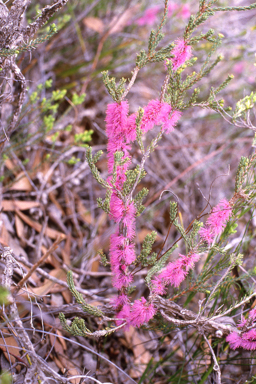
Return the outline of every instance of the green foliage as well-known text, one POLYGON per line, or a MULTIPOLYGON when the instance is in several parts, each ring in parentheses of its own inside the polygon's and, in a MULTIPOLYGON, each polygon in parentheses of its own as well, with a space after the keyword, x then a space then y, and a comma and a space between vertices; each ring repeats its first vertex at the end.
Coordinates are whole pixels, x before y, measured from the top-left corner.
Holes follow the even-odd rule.
POLYGON ((103 203, 103 201, 102 198, 97 198, 97 203, 99 208, 100 208, 104 211, 109 214, 110 210, 110 200, 112 193, 111 188, 107 189, 105 198, 103 203))
POLYGON ((82 160, 78 158, 77 158, 73 156, 69 159, 68 159, 67 163, 70 165, 74 165, 80 162, 82 160))
POLYGON ((146 175, 146 173, 143 169, 141 172, 139 165, 134 168, 136 169, 126 171, 125 176, 126 174, 126 180, 124 183, 123 188, 123 192, 126 197, 129 193, 130 193, 134 186, 137 179, 138 177, 138 182, 140 182, 146 175))
POLYGON ((97 180, 99 184, 105 188, 109 189, 109 186, 105 180, 100 176, 100 172, 99 171, 95 165, 94 161, 96 160, 92 157, 92 151, 91 147, 89 147, 86 153, 86 155, 87 161, 92 173, 93 177, 97 180))
POLYGON ((108 74, 108 71, 103 71, 102 74, 103 81, 105 85, 108 92, 112 98, 115 102, 119 102, 125 90, 124 86, 126 82, 126 79, 122 78, 117 86, 116 81, 114 77, 110 78, 108 74))
POLYGON ((67 283, 72 294, 75 298, 76 302, 81 306, 84 311, 96 317, 102 317, 103 315, 102 311, 98 309, 99 308, 90 305, 85 302, 82 295, 77 291, 74 284, 72 272, 68 270, 67 275, 67 283))
POLYGON ((136 213, 137 217, 141 215, 141 214, 145 209, 145 208, 142 204, 143 199, 147 196, 149 191, 148 189, 144 187, 141 191, 140 190, 134 198, 134 202, 136 209, 136 213))
POLYGON ((174 246, 163 255, 162 255, 160 259, 156 261, 153 267, 149 270, 145 279, 146 282, 148 286, 150 286, 152 277, 158 272, 162 270, 164 267, 170 256, 173 252, 178 246, 176 243, 174 246))
POLYGON ((72 321, 71 326, 69 326, 66 319, 65 318, 64 314, 62 312, 60 313, 59 314, 59 318, 62 326, 64 330, 75 336, 89 336, 92 332, 87 328, 86 328, 84 319, 79 318, 77 317, 72 321))
POLYGON ((9 292, 5 287, 1 286, 0 287, 0 305, 7 305, 9 302, 8 298, 9 296, 9 292))
MULTIPOLYGON (((69 325, 67 320, 66 320, 65 316, 62 312, 58 314, 62 327, 68 332, 75 336, 79 336, 90 337, 96 338, 109 335, 115 331, 123 327, 127 323, 124 323, 116 327, 107 327, 103 330, 92 332, 86 327, 84 319, 77 317, 71 322, 71 325, 69 325)), ((102 311, 96 307, 90 305, 86 303, 82 296, 76 289, 74 284, 72 272, 68 270, 67 275, 67 283, 72 294, 74 296, 76 301, 86 313, 95 317, 99 317, 104 319, 105 317, 102 311)), ((112 319, 106 318, 110 321, 112 319)))
POLYGON ((83 103, 85 99, 86 95, 84 92, 82 95, 77 95, 79 94, 75 93, 72 96, 72 103, 75 105, 79 105, 83 103))
POLYGON ((147 234, 142 244, 142 249, 140 254, 137 258, 136 261, 141 263, 142 266, 145 267, 149 265, 151 265, 155 263, 157 254, 152 254, 150 258, 150 254, 152 251, 152 247, 156 239, 157 235, 158 234, 154 231, 152 231, 151 234, 147 234))
POLYGON ((145 152, 144 147, 142 140, 142 135, 143 133, 141 129, 141 124, 144 113, 144 110, 140 107, 138 110, 136 118, 136 134, 137 134, 136 138, 141 151, 143 153, 145 152))
POLYGON ((88 145, 84 143, 90 142, 92 139, 93 130, 88 130, 74 135, 74 140, 75 144, 79 145, 83 147, 88 147, 88 145))
POLYGON ((251 92, 250 96, 247 96, 240 100, 236 103, 236 107, 232 116, 233 120, 234 121, 240 117, 245 118, 246 118, 246 114, 253 108, 256 101, 256 93, 252 92, 251 92))
POLYGON ((249 159, 245 157, 242 156, 240 161, 236 175, 235 186, 235 193, 239 192, 239 191, 242 187, 242 185, 246 176, 247 171, 249 163, 249 159))
POLYGON ((37 46, 43 42, 50 39, 57 31, 56 25, 52 24, 49 28, 47 34, 30 41, 29 42, 19 46, 15 49, 9 49, 4 48, 0 49, 0 57, 6 57, 16 55, 25 51, 30 51, 28 50, 36 49, 37 46))
POLYGON ((1 372, 0 375, 0 384, 11 384, 12 382, 12 377, 10 373, 8 372, 1 372))
POLYGON ((177 216, 178 212, 178 204, 175 202, 170 202, 170 222, 173 223, 177 216))
POLYGON ((107 259, 106 255, 104 254, 103 250, 99 250, 98 253, 101 259, 101 264, 105 267, 109 265, 110 264, 108 260, 107 259))

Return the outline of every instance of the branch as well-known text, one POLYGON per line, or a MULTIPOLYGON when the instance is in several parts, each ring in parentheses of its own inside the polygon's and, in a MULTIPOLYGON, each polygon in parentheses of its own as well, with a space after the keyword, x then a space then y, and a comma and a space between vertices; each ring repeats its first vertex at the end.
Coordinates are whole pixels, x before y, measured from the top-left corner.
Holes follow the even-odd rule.
POLYGON ((38 29, 42 27, 52 16, 68 2, 68 0, 58 0, 52 5, 47 6, 42 10, 42 14, 38 17, 36 21, 30 24, 24 31, 28 38, 29 37, 30 37, 36 33, 38 29))

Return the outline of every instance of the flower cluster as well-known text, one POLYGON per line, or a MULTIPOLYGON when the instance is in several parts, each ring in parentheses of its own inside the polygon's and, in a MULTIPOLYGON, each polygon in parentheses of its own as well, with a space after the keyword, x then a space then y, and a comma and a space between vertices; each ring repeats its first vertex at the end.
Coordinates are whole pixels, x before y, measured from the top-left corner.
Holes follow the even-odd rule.
MULTIPOLYGON (((157 5, 150 8, 146 9, 142 17, 141 17, 136 20, 136 24, 140 26, 151 25, 152 25, 157 21, 158 15, 161 10, 161 8, 157 5)), ((168 7, 168 16, 170 16, 175 12, 177 12, 177 17, 182 19, 186 19, 190 17, 190 10, 188 4, 185 4, 180 7, 175 3, 171 2, 168 7)))
POLYGON ((174 262, 170 262, 163 271, 161 271, 159 275, 155 277, 152 281, 152 292, 155 294, 166 294, 166 288, 168 285, 172 285, 177 288, 186 277, 190 269, 193 269, 196 262, 199 261, 200 257, 199 255, 194 253, 187 256, 180 254, 178 259, 174 262))
POLYGON ((135 120, 133 116, 128 117, 129 106, 127 101, 123 101, 118 103, 109 104, 106 113, 106 131, 108 138, 108 170, 111 175, 108 179, 108 183, 114 190, 111 196, 110 203, 110 217, 114 222, 118 224, 122 223, 125 227, 126 237, 120 232, 118 226, 115 232, 110 239, 110 259, 113 276, 113 286, 120 290, 124 287, 129 286, 132 281, 132 276, 127 267, 136 259, 133 240, 135 229, 135 218, 136 210, 133 202, 124 202, 118 194, 118 191, 121 191, 126 178, 125 173, 129 167, 130 159, 129 155, 130 143, 136 139, 136 131, 135 120), (113 175, 115 159, 115 155, 116 151, 123 152, 123 164, 118 164, 115 169, 116 175, 113 175))
MULTIPOLYGON (((108 138, 108 170, 110 175, 108 178, 108 183, 112 191, 110 202, 110 209, 109 216, 117 225, 115 233, 110 238, 110 261, 113 278, 112 282, 114 287, 119 290, 120 293, 114 304, 119 319, 126 319, 128 325, 139 326, 153 317, 155 312, 154 306, 144 298, 137 300, 132 304, 127 295, 127 289, 133 281, 133 276, 129 268, 136 261, 135 246, 133 240, 135 232, 135 221, 136 209, 133 201, 126 199, 122 195, 122 190, 126 177, 126 173, 131 162, 129 152, 131 143, 136 139, 136 114, 129 115, 129 105, 127 101, 113 103, 108 105, 106 113, 106 131, 108 138), (117 164, 115 156, 115 152, 122 152, 122 159, 117 164)), ((171 105, 163 101, 157 100, 151 100, 145 108, 141 124, 141 129, 144 134, 152 129, 156 125, 160 125, 164 133, 170 133, 174 128, 177 122, 181 116, 181 112, 173 109, 171 105)), ((153 285, 155 293, 164 293, 167 285, 171 284, 177 287, 184 279, 200 256, 194 254, 187 257, 180 254, 180 259, 174 263, 170 263, 163 272, 155 278, 153 285)), ((178 41, 173 51, 173 67, 175 71, 185 61, 191 57, 191 47, 184 42, 178 41)))
POLYGON ((171 106, 167 103, 156 100, 151 100, 145 108, 141 126, 142 131, 145 133, 152 129, 156 125, 162 125, 162 129, 167 133, 170 133, 174 128, 174 127, 181 116, 181 112, 177 111, 173 111, 171 106))
MULTIPOLYGON (((117 316, 120 320, 117 320, 117 325, 120 325, 123 321, 120 319, 122 319, 126 320, 127 324, 127 328, 132 325, 132 326, 136 327, 140 327, 142 324, 147 323, 153 318, 156 312, 156 308, 155 308, 153 303, 150 303, 143 297, 142 296, 140 300, 135 300, 133 304, 134 305, 131 305, 128 298, 124 301, 124 304, 120 312, 117 313, 117 316)), ((119 301, 119 299, 116 300, 119 301)))
POLYGON ((213 243, 214 238, 222 232, 227 222, 230 218, 232 213, 232 209, 230 203, 226 200, 224 199, 220 201, 220 202, 217 206, 213 208, 211 214, 207 220, 206 225, 199 230, 199 233, 202 239, 208 243, 209 245, 213 243))
POLYGON ((226 341, 229 342, 231 350, 232 349, 236 349, 241 347, 242 348, 248 350, 256 350, 256 328, 254 328, 248 330, 249 326, 251 328, 251 327, 254 322, 256 318, 256 310, 254 309, 249 312, 249 315, 247 319, 243 318, 241 322, 237 327, 242 328, 240 332, 241 333, 236 332, 232 332, 226 337, 226 341))
POLYGON ((180 39, 176 41, 176 44, 171 53, 173 57, 170 59, 172 62, 172 67, 175 72, 180 66, 181 66, 188 60, 191 58, 192 54, 192 49, 190 45, 188 45, 186 41, 182 39, 180 39))

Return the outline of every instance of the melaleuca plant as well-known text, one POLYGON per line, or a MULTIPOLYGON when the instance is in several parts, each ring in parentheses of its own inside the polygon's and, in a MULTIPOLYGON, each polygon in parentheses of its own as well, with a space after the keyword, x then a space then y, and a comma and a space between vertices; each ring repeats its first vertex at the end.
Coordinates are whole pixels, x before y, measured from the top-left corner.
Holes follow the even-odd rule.
MULTIPOLYGON (((122 78, 119 82, 107 72, 103 72, 103 80, 107 90, 113 101, 106 108, 106 120, 108 176, 105 180, 96 166, 102 152, 92 153, 92 148, 87 150, 87 159, 93 176, 106 191, 106 198, 98 200, 98 206, 106 212, 115 224, 115 232, 110 237, 109 258, 101 252, 104 265, 110 264, 112 275, 112 283, 118 294, 111 304, 116 312, 115 321, 118 326, 131 326, 139 327, 148 323, 156 316, 178 326, 194 325, 210 346, 207 336, 211 334, 220 339, 226 338, 232 348, 256 349, 255 309, 250 311, 248 317, 239 324, 223 322, 223 317, 229 317, 240 307, 250 301, 256 293, 246 289, 246 295, 235 303, 229 298, 224 298, 220 310, 218 300, 221 291, 240 279, 234 275, 235 269, 242 268, 243 258, 238 246, 234 251, 229 245, 230 238, 236 232, 237 220, 250 210, 255 200, 255 175, 254 171, 256 156, 241 158, 234 187, 234 194, 223 199, 213 208, 208 201, 205 208, 186 229, 179 218, 179 205, 174 201, 170 201, 170 229, 173 225, 179 234, 177 239, 166 239, 165 245, 169 244, 168 249, 154 252, 153 248, 156 237, 155 231, 145 237, 140 253, 136 251, 135 240, 136 218, 141 215, 144 209, 143 203, 149 191, 145 188, 138 190, 137 186, 145 176, 145 162, 165 134, 171 134, 181 117, 184 110, 196 107, 207 108, 221 114, 231 110, 218 95, 233 80, 233 75, 228 75, 220 86, 211 88, 205 100, 198 101, 200 90, 198 84, 203 77, 208 77, 224 56, 215 54, 222 42, 224 36, 211 29, 205 33, 198 31, 201 25, 206 23, 209 18, 222 11, 245 11, 256 7, 255 3, 246 7, 216 7, 216 0, 200 0, 198 12, 190 17, 183 36, 163 47, 161 45, 164 36, 163 29, 168 14, 168 1, 165 1, 163 18, 158 28, 150 33, 147 49, 139 51, 130 81, 122 78), (159 91, 160 95, 158 99, 151 100, 147 105, 141 105, 137 112, 129 115, 129 104, 127 97, 141 68, 156 62, 162 62, 167 74, 159 91), (147 299, 142 297, 132 302, 133 281, 137 271, 148 268, 145 283, 150 293, 147 299), (197 292, 204 292, 206 299, 200 303, 198 315, 173 302, 185 295, 187 306, 197 292), (207 41, 211 47, 200 69, 196 71, 190 71, 197 59, 194 55, 194 46, 207 41), (141 157, 139 165, 132 167, 131 149, 134 144, 140 148, 141 157), (157 127, 155 136, 146 147, 144 144, 143 136, 157 127), (184 241, 187 252, 174 258, 173 251, 184 241), (203 254, 205 259, 198 274, 194 270, 195 265, 203 254), (212 276, 219 276, 219 280, 212 286, 212 276), (187 279, 187 287, 181 290, 181 284, 187 279)), ((246 106, 254 102, 254 93, 240 102, 234 113, 234 119, 244 113, 246 106)), ((60 319, 66 329, 75 335, 81 327, 86 332, 84 323, 80 323, 78 318, 72 326, 68 326, 62 313, 60 319)), ((220 383, 220 370, 214 352, 211 348, 218 379, 220 383)), ((73 285, 68 278, 71 291, 78 301, 73 285)))

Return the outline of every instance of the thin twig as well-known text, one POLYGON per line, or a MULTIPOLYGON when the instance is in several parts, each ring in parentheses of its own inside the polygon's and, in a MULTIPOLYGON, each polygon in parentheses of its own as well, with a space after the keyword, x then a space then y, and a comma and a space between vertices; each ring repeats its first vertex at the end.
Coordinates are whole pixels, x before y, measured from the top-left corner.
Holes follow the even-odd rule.
POLYGON ((13 294, 15 294, 22 288, 25 283, 37 268, 46 260, 48 256, 54 252, 58 247, 61 241, 63 241, 65 237, 64 236, 60 236, 52 245, 49 249, 36 263, 30 270, 27 274, 17 285, 15 289, 13 294))
POLYGON ((214 366, 213 368, 215 372, 216 370, 217 376, 217 384, 221 384, 221 372, 220 367, 217 360, 216 356, 207 338, 204 334, 203 336, 211 352, 214 362, 214 366))

